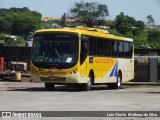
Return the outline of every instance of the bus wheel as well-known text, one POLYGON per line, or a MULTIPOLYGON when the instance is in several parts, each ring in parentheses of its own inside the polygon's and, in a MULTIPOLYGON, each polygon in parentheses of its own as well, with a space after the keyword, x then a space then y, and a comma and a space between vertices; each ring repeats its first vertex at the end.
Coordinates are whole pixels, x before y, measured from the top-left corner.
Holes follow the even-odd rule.
POLYGON ((54 89, 55 84, 53 83, 45 83, 45 89, 49 91, 55 90, 54 89))
POLYGON ((115 88, 118 89, 122 88, 121 87, 122 78, 120 74, 121 73, 118 73, 117 80, 115 88))
POLYGON ((112 83, 108 84, 108 88, 111 89, 120 89, 121 87, 122 78, 120 73, 119 72, 117 78, 116 83, 112 83))
POLYGON ((88 91, 92 90, 91 89, 92 81, 92 76, 90 75, 89 74, 88 81, 85 86, 85 90, 88 91))
POLYGON ((92 80, 92 75, 90 74, 88 78, 88 82, 84 84, 80 84, 79 86, 79 90, 80 89, 84 91, 90 91, 91 90, 92 80))

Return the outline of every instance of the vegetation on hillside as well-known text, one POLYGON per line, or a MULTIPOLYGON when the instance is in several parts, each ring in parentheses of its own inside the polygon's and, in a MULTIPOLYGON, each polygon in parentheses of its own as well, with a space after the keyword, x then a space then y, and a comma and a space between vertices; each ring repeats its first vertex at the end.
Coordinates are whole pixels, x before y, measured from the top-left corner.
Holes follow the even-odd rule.
MULTIPOLYGON (((109 13, 107 5, 94 2, 89 2, 79 1, 81 2, 76 2, 69 12, 66 16, 65 26, 80 26, 97 27, 102 28, 108 30, 111 34, 120 36, 129 37, 134 39, 135 47, 138 48, 160 48, 160 30, 155 28, 155 23, 154 18, 150 15, 146 16, 147 21, 148 21, 146 25, 143 21, 136 20, 136 19, 130 16, 126 15, 122 12, 118 15, 116 17, 113 21, 106 21, 106 19, 109 14, 109 13), (149 26, 150 29, 146 29, 146 26, 149 26), (69 18, 71 20, 66 20, 69 18)), ((1 8, 0 11, 0 40, 5 40, 5 45, 25 45, 25 41, 27 37, 27 35, 31 32, 33 32, 38 29, 52 28, 56 28, 61 27, 62 21, 60 20, 48 20, 47 22, 43 21, 41 21, 41 14, 35 11, 31 11, 26 7, 22 8, 13 8, 7 9, 1 8), (12 36, 11 38, 12 34, 13 35, 17 37, 16 41, 12 36)))
POLYGON ((2 33, 0 35, 0 40, 4 40, 5 41, 4 44, 5 45, 20 46, 25 46, 26 42, 23 37, 19 36, 16 35, 16 36, 11 35, 2 33))
POLYGON ((41 22, 41 14, 35 11, 31 11, 26 7, 22 7, 24 8, 13 8, 7 9, 1 8, 0 11, 0 27, 1 39, 5 40, 5 44, 8 45, 23 45, 24 41, 24 40, 28 34, 30 32, 40 28, 41 22), (22 36, 23 38, 18 37, 17 41, 13 41, 11 37, 9 37, 11 35, 15 35, 22 36), (7 34, 11 34, 9 35, 7 34), (6 37, 7 35, 8 37, 6 37))

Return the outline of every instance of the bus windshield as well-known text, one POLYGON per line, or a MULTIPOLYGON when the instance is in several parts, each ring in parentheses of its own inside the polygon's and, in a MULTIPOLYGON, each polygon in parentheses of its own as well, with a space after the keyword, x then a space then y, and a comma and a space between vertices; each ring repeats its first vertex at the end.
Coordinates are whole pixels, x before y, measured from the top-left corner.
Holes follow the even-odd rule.
POLYGON ((61 69, 73 67, 78 61, 78 34, 70 33, 36 33, 34 37, 34 41, 32 51, 32 61, 35 66, 42 68, 49 68, 47 69, 54 68, 59 68, 57 69, 63 68, 61 69))

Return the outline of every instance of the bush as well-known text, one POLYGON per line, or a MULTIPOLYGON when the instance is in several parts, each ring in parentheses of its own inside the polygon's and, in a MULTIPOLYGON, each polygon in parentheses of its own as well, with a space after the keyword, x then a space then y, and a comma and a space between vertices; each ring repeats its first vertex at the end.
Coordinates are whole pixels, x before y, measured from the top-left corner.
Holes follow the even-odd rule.
POLYGON ((151 30, 149 30, 148 33, 148 40, 151 41, 160 41, 160 31, 155 29, 151 30))
POLYGON ((4 40, 4 45, 18 46, 25 46, 26 41, 25 41, 23 37, 10 35, 9 34, 5 34, 1 33, 0 36, 0 40, 4 40))

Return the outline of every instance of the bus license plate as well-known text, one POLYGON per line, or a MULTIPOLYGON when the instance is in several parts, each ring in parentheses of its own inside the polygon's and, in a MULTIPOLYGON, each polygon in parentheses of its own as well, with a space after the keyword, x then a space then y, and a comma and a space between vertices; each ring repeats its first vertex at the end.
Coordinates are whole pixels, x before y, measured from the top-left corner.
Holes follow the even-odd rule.
POLYGON ((51 81, 55 82, 53 81, 58 82, 64 82, 65 80, 65 78, 56 77, 54 76, 51 76, 47 77, 41 77, 41 79, 43 82, 47 82, 51 81))
POLYGON ((51 76, 50 75, 49 80, 57 80, 57 77, 53 76, 51 76))

